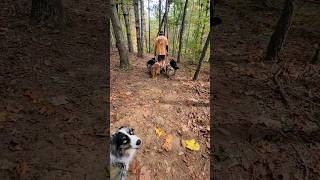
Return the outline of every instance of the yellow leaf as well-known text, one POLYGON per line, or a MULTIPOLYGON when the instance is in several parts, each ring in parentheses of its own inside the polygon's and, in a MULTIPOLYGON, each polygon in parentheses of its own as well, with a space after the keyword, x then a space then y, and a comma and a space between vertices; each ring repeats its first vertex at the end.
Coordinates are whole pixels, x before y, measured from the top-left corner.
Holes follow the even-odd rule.
POLYGON ((192 151, 196 151, 200 150, 200 145, 194 140, 196 139, 192 139, 190 140, 184 140, 183 143, 186 148, 192 150, 192 151))
POLYGON ((155 130, 158 137, 162 136, 164 133, 161 128, 156 128, 155 130))
POLYGON ((210 131, 210 126, 209 126, 205 129, 208 131, 210 131))

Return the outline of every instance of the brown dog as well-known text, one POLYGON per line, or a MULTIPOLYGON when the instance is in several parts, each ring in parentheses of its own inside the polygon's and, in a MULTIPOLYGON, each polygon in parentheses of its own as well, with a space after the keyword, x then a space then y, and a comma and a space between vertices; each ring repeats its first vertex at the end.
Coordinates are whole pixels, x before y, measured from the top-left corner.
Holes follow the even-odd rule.
POLYGON ((156 76, 160 74, 160 67, 161 67, 159 63, 157 62, 153 64, 151 68, 151 76, 153 79, 157 77, 156 76))

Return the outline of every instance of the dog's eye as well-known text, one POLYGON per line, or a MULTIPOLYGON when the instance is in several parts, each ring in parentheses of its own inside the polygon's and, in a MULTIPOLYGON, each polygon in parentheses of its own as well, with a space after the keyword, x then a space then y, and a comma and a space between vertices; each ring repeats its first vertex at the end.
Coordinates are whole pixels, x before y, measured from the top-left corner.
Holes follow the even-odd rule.
POLYGON ((134 129, 131 129, 129 132, 130 135, 134 135, 134 129))
POLYGON ((126 144, 127 142, 127 140, 125 140, 124 139, 123 144, 126 144))

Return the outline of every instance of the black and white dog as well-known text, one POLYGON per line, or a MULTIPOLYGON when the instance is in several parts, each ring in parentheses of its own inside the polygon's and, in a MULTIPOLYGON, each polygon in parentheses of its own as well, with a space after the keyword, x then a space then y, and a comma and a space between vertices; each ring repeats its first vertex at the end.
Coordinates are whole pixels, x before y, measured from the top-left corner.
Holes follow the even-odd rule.
POLYGON ((168 77, 169 78, 173 76, 174 75, 175 75, 176 70, 180 68, 178 67, 176 62, 172 59, 171 59, 169 63, 166 67, 166 74, 168 77))
POLYGON ((151 69, 152 65, 156 63, 157 62, 155 58, 153 58, 147 62, 147 70, 149 74, 151 71, 151 69))
POLYGON ((121 127, 112 135, 110 145, 110 165, 111 163, 110 178, 112 180, 125 180, 126 178, 130 162, 132 161, 137 149, 139 149, 141 142, 140 138, 134 134, 134 129, 128 127, 122 126, 124 127, 121 127))

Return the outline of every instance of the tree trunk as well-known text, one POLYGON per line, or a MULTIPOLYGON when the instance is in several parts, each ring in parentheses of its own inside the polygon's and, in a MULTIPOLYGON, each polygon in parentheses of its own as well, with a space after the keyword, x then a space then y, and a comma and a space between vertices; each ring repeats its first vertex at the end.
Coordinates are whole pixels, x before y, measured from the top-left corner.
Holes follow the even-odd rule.
POLYGON ((65 19, 64 14, 62 2, 61 0, 32 0, 31 15, 31 20, 36 23, 51 24, 55 26, 63 25, 65 23, 65 19))
POLYGON ((114 1, 115 0, 110 0, 111 8, 111 20, 114 33, 116 41, 117 49, 118 47, 120 58, 120 68, 125 70, 129 68, 129 61, 126 47, 125 46, 124 38, 121 29, 119 18, 114 1))
POLYGON ((134 7, 135 21, 136 31, 137 43, 138 53, 138 57, 143 57, 143 54, 141 44, 142 46, 141 40, 142 42, 141 36, 141 32, 139 20, 139 0, 134 0, 134 7))
MULTIPOLYGON (((189 21, 188 26, 187 38, 186 36, 187 40, 186 38, 186 44, 185 42, 186 46, 189 42, 189 38, 191 23, 192 16, 194 9, 194 2, 193 0, 192 5, 189 21)), ((187 50, 186 47, 184 52, 185 54, 187 50)))
POLYGON ((111 32, 110 30, 111 34, 111 37, 110 35, 111 39, 111 46, 112 48, 116 48, 116 44, 115 37, 113 31, 114 33, 112 26, 110 26, 111 32))
POLYGON ((176 20, 174 30, 173 45, 173 53, 175 56, 176 52, 176 47, 175 44, 176 46, 176 42, 175 39, 176 41, 176 36, 178 28, 180 18, 182 13, 180 12, 178 12, 178 16, 176 20))
POLYGON ((168 9, 169 5, 168 4, 168 0, 166 0, 165 12, 165 16, 163 17, 165 17, 164 22, 164 34, 166 34, 167 22, 168 13, 168 9))
MULTIPOLYGON (((200 46, 201 47, 202 47, 203 39, 203 37, 205 29, 207 23, 204 23, 202 29, 200 39, 200 44, 199 42, 200 46)), ((206 8, 206 10, 205 17, 209 16, 208 15, 209 5, 210 1, 207 1, 206 8)))
POLYGON ((181 53, 182 46, 183 40, 183 36, 185 24, 185 18, 188 5, 188 0, 186 0, 184 8, 182 20, 180 32, 179 41, 179 46, 178 53, 177 62, 180 63, 181 53))
POLYGON ((141 18, 141 48, 142 54, 143 56, 144 46, 144 41, 145 37, 144 36, 145 28, 145 24, 144 9, 144 0, 140 0, 140 6, 141 4, 140 8, 141 14, 140 12, 141 18))
POLYGON ((124 5, 124 0, 121 0, 123 14, 125 22, 126 29, 127 35, 128 48, 129 52, 133 52, 133 47, 132 40, 131 31, 129 17, 129 13, 127 8, 125 4, 124 5))
POLYGON ((160 29, 161 19, 161 15, 162 13, 161 14, 162 4, 161 6, 162 2, 161 4, 162 0, 159 0, 159 27, 160 29))
POLYGON ((148 43, 149 49, 148 47, 149 51, 148 51, 150 54, 151 50, 151 36, 150 21, 150 0, 148 0, 148 30, 149 38, 148 36, 149 41, 149 45, 148 43))
MULTIPOLYGON (((167 2, 164 15, 163 16, 163 17, 159 26, 158 33, 158 35, 161 30, 163 25, 166 24, 164 25, 166 26, 167 19, 168 13, 170 6, 170 5, 172 1, 170 0, 169 2, 168 0, 165 2, 167 2)), ((165 32, 165 28, 167 27, 165 27, 164 28, 164 34, 165 32)))
POLYGON ((273 62, 277 61, 278 57, 279 57, 279 53, 285 42, 287 34, 291 24, 292 20, 293 13, 294 7, 294 1, 296 0, 285 0, 284 7, 282 14, 278 21, 276 28, 270 39, 265 59, 265 61, 273 61, 273 62))
POLYGON ((210 41, 211 31, 210 31, 207 37, 205 44, 201 53, 201 54, 198 65, 197 66, 193 79, 193 81, 197 80, 199 75, 202 64, 206 54, 206 52, 208 48, 210 41))

